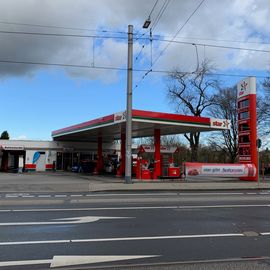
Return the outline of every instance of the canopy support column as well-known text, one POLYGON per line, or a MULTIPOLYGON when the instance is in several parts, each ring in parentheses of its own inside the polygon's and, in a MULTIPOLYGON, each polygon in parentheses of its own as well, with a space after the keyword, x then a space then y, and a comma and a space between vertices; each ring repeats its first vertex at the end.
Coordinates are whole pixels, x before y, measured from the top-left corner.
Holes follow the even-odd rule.
POLYGON ((155 148, 154 157, 155 161, 153 177, 155 179, 159 179, 161 175, 161 161, 160 144, 160 129, 155 129, 154 132, 154 144, 155 148))
POLYGON ((126 135, 125 133, 121 133, 121 147, 120 151, 121 155, 121 160, 119 168, 117 172, 117 177, 122 177, 125 172, 125 167, 126 151, 126 135))
POLYGON ((102 136, 99 136, 98 139, 98 145, 97 160, 97 170, 98 174, 101 173, 103 166, 103 160, 102 151, 103 153, 102 149, 103 151, 102 146, 102 136))

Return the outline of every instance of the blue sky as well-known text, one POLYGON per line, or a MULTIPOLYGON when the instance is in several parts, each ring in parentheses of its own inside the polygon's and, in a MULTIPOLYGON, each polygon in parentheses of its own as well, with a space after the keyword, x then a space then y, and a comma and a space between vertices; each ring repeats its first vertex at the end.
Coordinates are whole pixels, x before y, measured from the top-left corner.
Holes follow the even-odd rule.
MULTIPOLYGON (((156 1, 110 0, 91 1, 85 0, 45 0, 41 2, 32 0, 12 0, 0 2, 0 31, 22 31, 48 33, 112 36, 111 38, 85 38, 40 36, 0 33, 0 60, 25 61, 82 65, 90 65, 126 68, 127 48, 126 40, 113 38, 117 36, 126 37, 128 23, 134 25, 134 32, 144 37, 148 37, 149 33, 145 33, 141 27, 144 21, 149 15, 156 1), (81 28, 89 30, 80 30, 46 27, 39 26, 59 26, 69 28, 81 28), (108 32, 99 32, 104 29, 108 32)), ((0 63, 0 132, 7 129, 13 139, 34 139, 49 140, 53 130, 123 110, 126 106, 126 71, 74 68, 0 63)), ((199 62, 207 58, 215 64, 217 73, 232 74, 244 74, 266 76, 270 61, 270 54, 266 52, 214 48, 206 45, 213 45, 250 48, 262 50, 270 50, 269 40, 270 32, 268 21, 270 14, 270 5, 268 0, 228 0, 224 1, 206 0, 181 31, 175 40, 183 42, 192 42, 205 45, 197 45, 199 62)), ((138 109, 168 112, 174 112, 174 108, 166 99, 166 81, 164 73, 151 73, 135 88, 145 72, 134 72, 133 89, 133 107, 138 109)), ((154 36, 170 40, 202 0, 183 1, 171 0, 153 30, 154 36)), ((197 63, 194 45, 171 43, 154 66, 154 70, 171 70, 175 68, 184 71, 194 71, 197 63)), ((168 43, 153 41, 152 54, 149 40, 138 40, 134 39, 134 68, 148 69, 151 62, 157 58, 168 43), (135 57, 140 53, 140 57, 135 62, 135 57)), ((151 15, 152 23, 156 20, 159 12, 166 0, 159 0, 151 15)), ((224 86, 233 86, 241 77, 220 77, 224 86)))

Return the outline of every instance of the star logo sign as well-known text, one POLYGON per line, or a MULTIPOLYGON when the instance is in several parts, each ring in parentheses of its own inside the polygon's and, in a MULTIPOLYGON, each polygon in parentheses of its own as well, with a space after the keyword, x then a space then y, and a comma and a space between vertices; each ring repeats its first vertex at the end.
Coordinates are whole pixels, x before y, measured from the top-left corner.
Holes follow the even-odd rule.
POLYGON ((223 121, 223 127, 224 127, 228 128, 229 126, 229 122, 230 121, 227 120, 223 121))
POLYGON ((241 91, 246 91, 248 83, 245 81, 244 80, 241 84, 241 91))
POLYGON ((247 89, 248 83, 245 81, 243 81, 240 85, 240 89, 239 96, 240 96, 244 95, 247 89))

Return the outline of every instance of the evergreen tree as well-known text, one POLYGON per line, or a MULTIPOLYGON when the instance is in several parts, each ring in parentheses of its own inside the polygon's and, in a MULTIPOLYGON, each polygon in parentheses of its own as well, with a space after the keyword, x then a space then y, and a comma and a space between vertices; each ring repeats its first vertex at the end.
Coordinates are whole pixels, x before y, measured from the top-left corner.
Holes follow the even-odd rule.
POLYGON ((10 139, 9 134, 7 131, 3 131, 0 137, 0 139, 9 140, 10 139))

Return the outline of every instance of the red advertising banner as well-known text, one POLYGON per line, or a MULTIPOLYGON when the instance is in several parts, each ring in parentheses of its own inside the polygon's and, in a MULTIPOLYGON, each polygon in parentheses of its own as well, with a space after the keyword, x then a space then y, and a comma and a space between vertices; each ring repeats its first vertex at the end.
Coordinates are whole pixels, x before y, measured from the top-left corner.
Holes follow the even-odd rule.
POLYGON ((229 177, 237 177, 235 178, 242 177, 254 177, 256 174, 256 168, 254 164, 230 164, 208 163, 200 163, 186 162, 185 165, 185 171, 186 177, 191 176, 208 176, 229 177))

